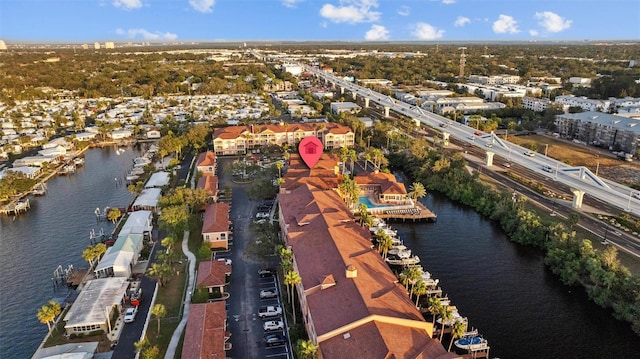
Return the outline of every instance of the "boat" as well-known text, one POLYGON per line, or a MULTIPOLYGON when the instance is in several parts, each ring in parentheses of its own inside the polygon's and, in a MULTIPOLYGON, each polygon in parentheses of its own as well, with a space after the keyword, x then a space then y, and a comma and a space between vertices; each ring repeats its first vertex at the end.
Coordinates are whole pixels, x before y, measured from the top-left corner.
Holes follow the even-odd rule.
POLYGON ((80 166, 84 165, 85 161, 85 159, 81 157, 76 157, 78 158, 74 158, 73 162, 76 166, 80 166))
POLYGON ((462 338, 458 339, 454 342, 455 346, 461 349, 469 351, 473 351, 480 350, 488 348, 488 341, 481 336, 477 334, 477 329, 469 334, 465 333, 462 338))
POLYGON ((385 233, 391 237, 396 237, 397 235, 397 231, 390 228, 383 220, 376 217, 374 217, 373 224, 369 229, 370 229, 371 233, 375 235, 379 230, 383 230, 385 233))
POLYGON ((422 270, 421 279, 427 286, 428 287, 435 287, 438 285, 439 281, 439 279, 434 279, 431 277, 431 273, 421 268, 422 270))
POLYGON ((384 261, 391 265, 399 265, 403 266, 414 265, 420 263, 420 258, 416 255, 411 256, 413 257, 405 258, 401 258, 396 255, 391 255, 384 259, 386 260, 384 261))
POLYGON ((406 259, 411 257, 412 251, 404 245, 403 244, 399 244, 391 247, 387 252, 388 255, 394 255, 402 259, 406 259))
POLYGON ((66 165, 60 169, 60 174, 66 175, 64 174, 70 174, 75 173, 76 169, 76 166, 73 164, 68 164, 70 165, 66 165))
MULTIPOLYGON (((458 312, 457 308, 454 306, 449 306, 452 312, 452 316, 451 319, 446 320, 444 323, 445 326, 451 326, 456 322, 465 322, 465 323, 469 320, 465 317, 462 317, 458 312)), ((442 318, 440 318, 436 319, 437 323, 442 325, 442 318)))
POLYGON ((153 161, 147 157, 143 157, 138 157, 133 159, 134 165, 135 166, 144 166, 149 164, 153 161))
POLYGON ((32 191, 33 194, 39 196, 46 194, 46 192, 47 188, 45 183, 40 183, 33 188, 32 191))

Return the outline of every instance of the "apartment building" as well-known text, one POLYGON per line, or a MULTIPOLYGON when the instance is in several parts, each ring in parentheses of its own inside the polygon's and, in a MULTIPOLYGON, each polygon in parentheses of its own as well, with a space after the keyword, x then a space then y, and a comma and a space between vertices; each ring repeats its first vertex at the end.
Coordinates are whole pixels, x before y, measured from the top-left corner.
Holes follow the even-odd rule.
POLYGON ((640 139, 640 120, 633 119, 594 111, 578 113, 557 115, 555 120, 556 130, 562 137, 576 139, 587 143, 588 144, 606 148, 617 151, 621 150, 627 153, 635 154, 638 149, 638 142, 640 139))

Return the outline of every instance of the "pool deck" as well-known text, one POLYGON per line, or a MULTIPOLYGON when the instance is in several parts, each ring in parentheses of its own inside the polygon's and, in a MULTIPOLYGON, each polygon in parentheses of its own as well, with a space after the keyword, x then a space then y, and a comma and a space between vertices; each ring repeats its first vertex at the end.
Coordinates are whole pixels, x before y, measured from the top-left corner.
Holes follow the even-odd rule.
POLYGON ((437 215, 421 203, 416 200, 416 207, 420 211, 412 213, 408 210, 404 214, 402 210, 395 210, 387 212, 387 211, 377 212, 373 215, 382 219, 395 220, 408 221, 406 220, 419 221, 424 220, 432 222, 436 222, 437 219, 437 215))

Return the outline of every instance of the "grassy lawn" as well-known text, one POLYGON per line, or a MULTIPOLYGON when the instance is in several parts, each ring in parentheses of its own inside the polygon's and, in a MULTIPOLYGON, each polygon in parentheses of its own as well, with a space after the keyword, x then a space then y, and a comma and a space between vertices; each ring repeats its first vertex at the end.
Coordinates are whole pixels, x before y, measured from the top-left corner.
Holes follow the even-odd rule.
MULTIPOLYGON (((166 309, 166 316, 160 320, 160 333, 158 330, 157 318, 152 315, 149 324, 146 335, 149 342, 153 345, 157 345, 160 349, 161 357, 164 357, 167 347, 176 328, 181 319, 188 271, 188 262, 184 261, 180 263, 173 264, 175 274, 163 287, 159 287, 158 294, 156 298, 155 304, 163 304, 166 309)), ((179 257, 184 257, 181 247, 181 242, 177 242, 174 246, 175 250, 179 253, 179 257)))

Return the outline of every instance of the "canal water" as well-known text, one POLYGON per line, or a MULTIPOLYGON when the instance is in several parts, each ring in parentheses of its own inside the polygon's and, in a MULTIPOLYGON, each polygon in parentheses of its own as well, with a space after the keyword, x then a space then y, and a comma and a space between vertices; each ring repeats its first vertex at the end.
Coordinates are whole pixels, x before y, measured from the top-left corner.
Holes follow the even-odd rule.
POLYGON ((14 217, 0 216, 0 359, 17 359, 30 358, 36 350, 47 332, 47 326, 37 319, 37 310, 53 298, 65 297, 69 290, 65 285, 55 291, 52 280, 53 272, 59 264, 65 268, 70 264, 77 268, 88 268, 88 263, 82 259, 81 253, 90 244, 90 231, 94 230, 97 236, 102 228, 105 234, 110 234, 114 227, 109 221, 97 222, 94 212, 96 208, 115 207, 126 207, 134 197, 127 191, 124 176, 132 166, 132 159, 141 155, 142 151, 130 147, 120 154, 112 147, 101 149, 90 149, 84 154, 85 163, 75 174, 54 177, 47 182, 48 190, 45 196, 31 198, 31 208, 27 213, 14 217))
POLYGON ((609 311, 601 308, 589 301, 583 289, 564 286, 550 271, 545 268, 541 251, 510 242, 499 227, 470 209, 453 203, 443 196, 430 193, 422 202, 439 216, 437 223, 391 223, 407 246, 421 258, 421 265, 440 281, 440 285, 462 316, 468 317, 470 327, 474 327, 489 341, 490 357, 511 358, 640 358, 640 338, 632 332, 628 324, 615 320, 609 311))
MULTIPOLYGON (((499 228, 470 209, 453 204, 445 198, 431 194, 423 202, 438 215, 438 223, 393 223, 406 245, 419 255, 425 268, 442 281, 441 285, 461 314, 489 340, 491 357, 512 358, 639 358, 640 339, 632 333, 628 325, 612 318, 609 311, 601 309, 588 301, 582 289, 565 287, 544 266, 540 251, 510 243, 499 228)), ((110 233, 114 226, 107 222, 97 223, 94 213, 96 207, 125 207, 133 198, 124 184, 116 184, 131 167, 133 158, 142 154, 142 150, 129 149, 118 156, 114 148, 87 150, 85 165, 75 175, 54 177, 49 181, 47 196, 33 198, 30 212, 17 217, 0 217, 0 359, 31 358, 48 329, 36 319, 37 310, 49 300, 66 294, 66 289, 55 291, 51 279, 54 268, 72 264, 77 268, 87 268, 80 254, 89 244, 89 231, 110 233)))

